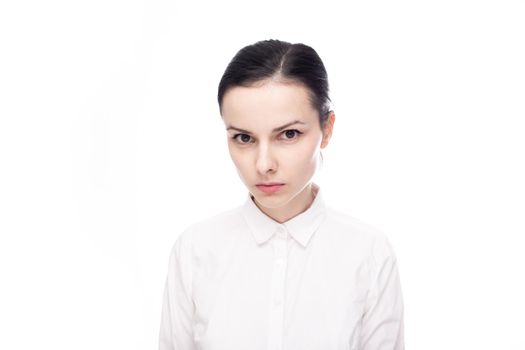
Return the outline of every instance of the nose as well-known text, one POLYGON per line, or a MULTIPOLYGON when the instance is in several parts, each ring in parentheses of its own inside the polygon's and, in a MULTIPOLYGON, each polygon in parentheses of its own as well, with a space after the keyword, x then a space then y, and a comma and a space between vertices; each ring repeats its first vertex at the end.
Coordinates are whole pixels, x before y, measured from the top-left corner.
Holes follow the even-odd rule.
POLYGON ((256 168, 258 172, 262 175, 264 175, 270 172, 275 172, 277 169, 277 163, 275 157, 272 152, 267 142, 266 144, 261 142, 259 147, 257 151, 256 168))

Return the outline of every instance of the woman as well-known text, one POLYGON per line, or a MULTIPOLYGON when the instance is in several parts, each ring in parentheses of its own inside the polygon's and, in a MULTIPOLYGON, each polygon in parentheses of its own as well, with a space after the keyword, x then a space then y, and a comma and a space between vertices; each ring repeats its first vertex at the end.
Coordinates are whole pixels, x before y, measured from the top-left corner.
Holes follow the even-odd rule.
POLYGON ((319 165, 320 150, 329 144, 336 116, 330 109, 327 74, 321 59, 310 46, 267 39, 241 49, 229 64, 220 82, 218 92, 219 109, 227 131, 229 153, 248 192, 242 205, 192 225, 179 236, 172 249, 165 289, 160 335, 160 350, 281 350, 404 349, 403 330, 403 302, 396 260, 392 247, 382 232, 324 204, 320 186, 311 181, 319 165))

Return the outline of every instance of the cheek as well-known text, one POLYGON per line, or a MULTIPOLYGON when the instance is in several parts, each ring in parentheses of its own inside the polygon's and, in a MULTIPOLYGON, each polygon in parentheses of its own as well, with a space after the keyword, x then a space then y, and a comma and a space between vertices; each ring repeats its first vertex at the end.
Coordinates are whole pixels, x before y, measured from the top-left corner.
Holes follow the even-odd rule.
POLYGON ((297 144, 293 149, 290 149, 290 152, 287 152, 287 163, 291 164, 295 167, 306 168, 304 167, 314 166, 317 158, 317 153, 316 144, 314 141, 306 140, 311 142, 305 142, 297 144))
POLYGON ((243 171, 246 167, 246 165, 248 162, 248 157, 247 153, 234 147, 229 146, 229 150, 230 156, 235 166, 239 171, 243 171))

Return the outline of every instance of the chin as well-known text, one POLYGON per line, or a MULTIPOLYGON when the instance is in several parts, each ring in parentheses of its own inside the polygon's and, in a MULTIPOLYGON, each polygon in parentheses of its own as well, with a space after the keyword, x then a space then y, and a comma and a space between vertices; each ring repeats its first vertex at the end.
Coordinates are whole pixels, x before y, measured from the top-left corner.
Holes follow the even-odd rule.
POLYGON ((262 195, 253 196, 257 201, 259 203, 263 206, 269 208, 278 208, 285 205, 290 200, 289 196, 285 195, 286 194, 276 195, 271 195, 265 196, 264 194, 262 195))

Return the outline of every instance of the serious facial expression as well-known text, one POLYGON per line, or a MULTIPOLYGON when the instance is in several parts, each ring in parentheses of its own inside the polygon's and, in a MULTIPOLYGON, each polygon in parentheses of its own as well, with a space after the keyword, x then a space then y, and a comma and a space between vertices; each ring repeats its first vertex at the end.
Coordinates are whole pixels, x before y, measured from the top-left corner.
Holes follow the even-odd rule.
POLYGON ((258 202, 269 208, 276 208, 285 205, 302 191, 310 182, 318 167, 320 146, 323 140, 323 133, 320 126, 318 111, 314 109, 308 98, 308 89, 300 84, 287 84, 270 80, 248 87, 233 87, 224 94, 222 105, 222 115, 227 131, 229 152, 241 179, 258 202), (270 183, 284 184, 274 192, 270 188, 259 185, 270 183))

